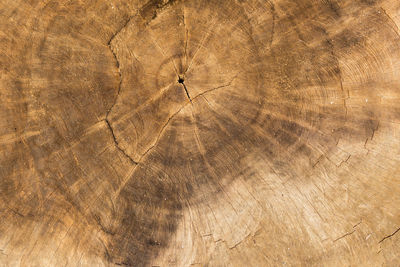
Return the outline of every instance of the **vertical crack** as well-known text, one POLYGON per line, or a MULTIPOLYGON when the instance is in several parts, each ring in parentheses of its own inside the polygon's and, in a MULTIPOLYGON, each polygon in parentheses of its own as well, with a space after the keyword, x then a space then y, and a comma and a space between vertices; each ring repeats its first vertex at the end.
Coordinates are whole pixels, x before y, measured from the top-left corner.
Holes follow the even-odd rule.
POLYGON ((109 116, 112 110, 116 104, 121 91, 122 83, 122 75, 120 67, 120 63, 116 54, 112 46, 112 42, 115 38, 121 31, 127 27, 131 20, 134 16, 133 16, 128 19, 120 29, 114 34, 111 37, 107 44, 107 46, 111 52, 114 58, 117 69, 118 70, 119 80, 117 92, 114 101, 111 106, 107 111, 105 115, 104 121, 109 129, 113 139, 116 148, 133 164, 137 165, 139 163, 135 161, 134 161, 132 157, 129 155, 127 153, 120 145, 115 135, 114 130, 110 123, 109 116))
POLYGON ((120 67, 120 64, 116 54, 112 48, 110 43, 109 42, 108 47, 113 55, 114 59, 115 59, 116 65, 118 72, 119 78, 119 82, 117 92, 117 94, 113 103, 109 109, 107 110, 105 118, 108 119, 108 117, 111 111, 115 105, 119 96, 121 90, 122 80, 122 75, 120 67))
POLYGON ((132 157, 128 155, 124 149, 120 147, 119 143, 116 138, 114 131, 109 120, 109 115, 116 104, 118 98, 120 94, 122 82, 122 76, 120 68, 120 64, 116 54, 112 48, 110 43, 112 38, 108 44, 108 46, 110 50, 113 55, 116 62, 116 66, 118 70, 119 78, 119 82, 118 87, 117 94, 112 105, 111 106, 107 111, 104 120, 107 125, 107 126, 110 131, 113 138, 114 143, 117 149, 133 164, 137 165, 139 163, 135 161, 134 161, 132 157))

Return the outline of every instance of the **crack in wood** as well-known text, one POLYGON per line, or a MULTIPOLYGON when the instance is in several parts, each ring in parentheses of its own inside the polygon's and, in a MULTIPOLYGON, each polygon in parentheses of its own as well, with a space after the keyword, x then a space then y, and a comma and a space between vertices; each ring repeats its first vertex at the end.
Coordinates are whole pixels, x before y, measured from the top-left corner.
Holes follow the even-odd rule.
POLYGON ((238 73, 226 84, 213 88, 207 90, 197 95, 193 98, 193 100, 201 96, 203 96, 208 93, 215 90, 230 86, 233 82, 238 76, 241 72, 238 73))
POLYGON ((372 131, 372 133, 370 139, 370 140, 374 140, 373 139, 375 135, 375 132, 378 130, 380 122, 379 124, 379 120, 376 126, 372 131))
POLYGON ((117 35, 119 35, 120 32, 127 27, 130 22, 137 14, 134 15, 130 17, 129 18, 123 25, 121 28, 120 28, 112 35, 107 43, 107 44, 111 49, 111 43, 117 35))
POLYGON ((400 226, 399 228, 392 233, 393 234, 388 235, 381 239, 378 243, 381 243, 387 239, 391 238, 392 237, 400 231, 400 226))
POLYGON ((334 242, 339 241, 337 240, 343 239, 343 238, 352 234, 357 230, 353 230, 353 231, 347 233, 332 241, 334 242))
POLYGON ((339 168, 343 165, 341 164, 347 163, 351 156, 350 154, 346 159, 341 161, 339 165, 337 165, 337 168, 339 168))
POLYGON ((361 219, 360 222, 359 222, 352 227, 355 228, 359 226, 363 221, 361 219))
POLYGON ((109 235, 115 235, 115 233, 114 232, 109 230, 103 225, 99 216, 97 215, 93 215, 94 218, 96 222, 100 228, 103 232, 109 235))
POLYGON ((183 87, 185 91, 187 96, 191 103, 192 103, 192 100, 190 96, 187 88, 184 82, 184 79, 181 77, 179 77, 178 81, 181 85, 182 84, 183 87))
POLYGON ((119 78, 119 82, 117 92, 117 94, 113 103, 109 109, 107 110, 106 115, 106 119, 107 119, 111 111, 115 105, 120 94, 122 83, 122 74, 120 68, 120 64, 116 54, 112 48, 110 44, 109 43, 108 47, 113 55, 114 58, 116 62, 116 66, 118 71, 119 78))
POLYGON ((110 131, 113 138, 114 143, 117 149, 133 164, 137 165, 138 163, 129 155, 127 153, 124 149, 120 147, 119 142, 118 142, 113 129, 107 117, 106 119, 105 117, 104 122, 105 122, 107 126, 110 131))

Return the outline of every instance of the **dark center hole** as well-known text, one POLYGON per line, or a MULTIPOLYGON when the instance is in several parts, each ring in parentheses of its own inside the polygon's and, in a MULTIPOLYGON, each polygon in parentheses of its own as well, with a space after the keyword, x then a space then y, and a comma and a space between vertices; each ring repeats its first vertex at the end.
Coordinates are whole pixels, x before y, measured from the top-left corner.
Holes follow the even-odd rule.
POLYGON ((180 77, 179 76, 178 83, 184 84, 182 83, 184 83, 184 79, 180 77))

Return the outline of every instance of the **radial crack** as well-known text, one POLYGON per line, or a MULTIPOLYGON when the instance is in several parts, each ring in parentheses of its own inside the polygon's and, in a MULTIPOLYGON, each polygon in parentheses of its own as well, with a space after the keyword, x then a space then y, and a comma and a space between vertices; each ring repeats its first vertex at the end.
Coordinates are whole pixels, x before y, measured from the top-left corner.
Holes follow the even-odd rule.
POLYGON ((192 100, 187 89, 186 85, 184 83, 184 79, 181 77, 179 77, 178 82, 183 85, 185 91, 187 96, 190 101, 191 103, 192 101, 192 100))
POLYGON ((212 91, 214 91, 218 89, 224 88, 229 86, 232 85, 233 82, 238 76, 241 72, 238 73, 226 84, 216 87, 209 89, 197 95, 193 98, 193 100, 199 97, 199 96, 203 96, 208 93, 212 91))
POLYGON ((185 84, 182 82, 182 84, 184 88, 188 98, 190 101, 191 103, 192 101, 189 94, 189 93, 185 84))

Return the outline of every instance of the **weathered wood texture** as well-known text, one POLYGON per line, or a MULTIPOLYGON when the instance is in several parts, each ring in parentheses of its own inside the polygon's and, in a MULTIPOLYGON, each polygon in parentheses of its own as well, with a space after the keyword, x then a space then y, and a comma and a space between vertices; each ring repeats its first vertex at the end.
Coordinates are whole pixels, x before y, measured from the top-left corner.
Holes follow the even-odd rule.
POLYGON ((263 266, 276 265, 329 266, 400 266, 400 81, 400 2, 396 0, 187 0, 183 1, 63 0, 0 0, 0 266, 155 266, 263 266))

